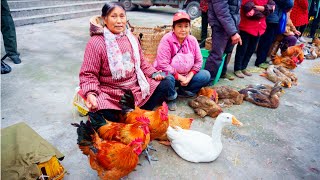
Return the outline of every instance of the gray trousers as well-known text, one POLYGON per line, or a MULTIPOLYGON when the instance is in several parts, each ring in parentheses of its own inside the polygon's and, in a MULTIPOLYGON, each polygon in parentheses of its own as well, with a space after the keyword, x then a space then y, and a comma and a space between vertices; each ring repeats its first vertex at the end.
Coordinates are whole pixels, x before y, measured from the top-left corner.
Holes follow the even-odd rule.
POLYGON ((3 38, 5 50, 9 57, 15 56, 19 56, 19 54, 17 51, 17 45, 16 36, 15 25, 11 15, 10 10, 8 5, 7 0, 1 0, 1 30, 3 38))

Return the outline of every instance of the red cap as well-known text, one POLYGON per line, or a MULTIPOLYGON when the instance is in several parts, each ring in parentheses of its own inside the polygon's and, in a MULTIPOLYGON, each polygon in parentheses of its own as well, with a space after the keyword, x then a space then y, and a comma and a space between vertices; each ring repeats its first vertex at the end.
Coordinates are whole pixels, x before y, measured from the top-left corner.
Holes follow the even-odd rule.
POLYGON ((190 16, 185 12, 179 12, 175 14, 174 14, 173 18, 173 22, 183 19, 185 19, 189 21, 190 21, 190 16))

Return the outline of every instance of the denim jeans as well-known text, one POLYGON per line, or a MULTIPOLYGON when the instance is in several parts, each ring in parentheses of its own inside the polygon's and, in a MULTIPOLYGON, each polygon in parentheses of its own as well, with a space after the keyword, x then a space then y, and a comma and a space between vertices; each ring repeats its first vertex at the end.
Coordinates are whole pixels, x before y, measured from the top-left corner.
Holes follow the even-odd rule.
POLYGON ((181 86, 180 82, 175 80, 174 76, 170 74, 166 77, 170 80, 170 86, 169 90, 172 94, 173 91, 176 92, 175 87, 178 87, 177 93, 180 95, 186 96, 186 95, 190 96, 194 96, 202 87, 207 86, 210 81, 210 75, 209 71, 205 70, 201 70, 196 74, 195 74, 187 86, 181 86))

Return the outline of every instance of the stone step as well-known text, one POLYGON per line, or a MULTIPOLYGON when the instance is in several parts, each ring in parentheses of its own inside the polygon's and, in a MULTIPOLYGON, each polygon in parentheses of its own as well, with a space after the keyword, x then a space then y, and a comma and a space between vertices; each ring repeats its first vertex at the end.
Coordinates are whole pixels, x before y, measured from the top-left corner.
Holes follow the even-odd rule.
MULTIPOLYGON (((86 3, 94 1, 100 1, 102 0, 89 0, 91 1, 85 0, 48 0, 10 0, 12 1, 7 1, 10 8, 11 9, 21 9, 26 8, 37 7, 50 6, 67 4, 82 3, 86 3)), ((105 1, 101 1, 103 2, 105 2, 105 1)))
POLYGON ((92 9, 101 9, 103 5, 106 2, 102 1, 93 1, 91 2, 71 3, 54 5, 50 6, 46 6, 34 7, 15 9, 11 9, 11 14, 13 18, 27 17, 32 16, 45 15, 62 13, 67 12, 78 11, 92 9))
POLYGON ((87 9, 80 11, 73 11, 61 13, 49 14, 40 15, 25 17, 14 18, 15 26, 20 26, 33 24, 49 22, 53 21, 70 19, 75 18, 90 16, 96 15, 100 15, 101 13, 101 6, 100 8, 94 9, 87 9))

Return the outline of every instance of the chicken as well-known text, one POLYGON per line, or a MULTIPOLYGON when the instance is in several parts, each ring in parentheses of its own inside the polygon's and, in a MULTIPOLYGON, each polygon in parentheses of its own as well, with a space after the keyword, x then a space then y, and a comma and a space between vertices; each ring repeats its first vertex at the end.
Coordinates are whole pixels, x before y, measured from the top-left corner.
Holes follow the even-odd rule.
POLYGON ((214 88, 218 94, 219 98, 219 104, 222 106, 226 107, 230 106, 234 104, 238 105, 242 104, 244 96, 238 92, 238 91, 231 88, 232 87, 224 86, 219 86, 214 88))
POLYGON ((274 65, 270 65, 267 69, 266 73, 261 74, 261 76, 263 76, 270 80, 271 81, 275 83, 279 82, 279 80, 282 84, 282 86, 290 88, 292 85, 291 79, 280 72, 274 65))
POLYGON ((121 97, 120 103, 125 114, 123 118, 122 119, 125 123, 130 124, 134 123, 137 121, 137 117, 145 117, 149 119, 150 121, 149 127, 150 133, 150 139, 151 141, 160 137, 165 134, 169 125, 168 112, 168 107, 166 103, 164 102, 163 101, 162 106, 158 107, 155 111, 144 110, 139 108, 139 107, 134 106, 134 98, 132 92, 129 90, 125 90, 125 94, 121 97))
MULTIPOLYGON (((190 129, 192 122, 193 122, 193 118, 186 118, 180 117, 176 115, 169 115, 169 126, 174 127, 178 126, 182 128, 183 129, 190 129)), ((166 134, 164 134, 164 135, 158 138, 157 139, 157 140, 166 141, 168 140, 166 134)), ((162 144, 164 144, 163 142, 162 144)))
POLYGON ((285 67, 289 69, 295 69, 297 66, 297 61, 298 61, 296 57, 290 57, 286 56, 282 57, 283 56, 278 56, 276 55, 272 60, 273 64, 275 65, 279 65, 285 67))
MULTIPOLYGON (((158 107, 155 111, 143 110, 136 106, 135 105, 134 97, 131 90, 124 90, 125 94, 121 97, 121 99, 119 103, 121 106, 123 114, 122 121, 128 124, 132 124, 136 122, 139 117, 145 117, 149 119, 150 120, 150 124, 148 125, 150 132, 150 141, 154 140, 163 136, 166 135, 166 132, 169 125, 168 112, 168 107, 166 103, 164 102, 163 101, 162 106, 158 107)), ((149 150, 155 150, 152 146, 148 145, 144 152, 145 152, 148 160, 150 163, 150 160, 157 160, 149 155, 149 150)))
POLYGON ((270 108, 277 108, 279 105, 279 95, 278 95, 282 90, 280 83, 276 83, 274 87, 272 89, 269 94, 265 92, 268 92, 266 91, 261 91, 261 89, 251 88, 253 87, 248 87, 239 91, 240 93, 245 95, 245 100, 257 105, 270 108))
POLYGON ((297 85, 298 78, 297 77, 294 73, 291 72, 286 68, 282 66, 278 66, 277 69, 282 73, 291 79, 293 85, 297 85))
POLYGON ((208 97, 217 103, 218 103, 218 94, 215 89, 214 89, 207 87, 202 87, 198 93, 198 96, 202 95, 208 97))
POLYGON ((304 55, 303 50, 304 44, 301 44, 299 45, 287 47, 289 48, 285 51, 281 53, 282 55, 280 56, 285 57, 297 57, 299 61, 298 60, 298 64, 302 63, 304 59, 304 55))
POLYGON ((150 122, 148 118, 144 117, 139 117, 135 120, 138 120, 133 124, 129 124, 113 122, 105 120, 102 116, 96 113, 92 113, 89 117, 91 123, 93 128, 97 131, 99 136, 104 140, 110 141, 112 140, 120 142, 127 145, 128 144, 132 142, 133 140, 138 138, 142 139, 144 143, 142 147, 143 151, 145 149, 147 145, 150 141, 150 132, 148 126, 150 122))
POLYGON ((138 139, 133 140, 130 144, 126 145, 122 143, 114 141, 108 141, 102 140, 98 135, 93 129, 89 120, 85 123, 81 120, 80 124, 72 123, 73 126, 77 127, 77 131, 78 137, 77 143, 84 154, 88 156, 91 168, 97 171, 100 178, 104 180, 117 180, 127 175, 134 170, 137 165, 139 161, 138 155, 142 153, 142 140, 138 138, 138 139))
POLYGON ((196 96, 198 97, 188 102, 189 106, 193 108, 196 114, 203 118, 204 117, 207 115, 208 115, 213 118, 218 116, 222 111, 221 107, 217 104, 213 100, 208 97, 200 95, 201 96, 196 96))
POLYGON ((316 37, 312 40, 312 44, 320 49, 320 39, 317 37, 316 37))

